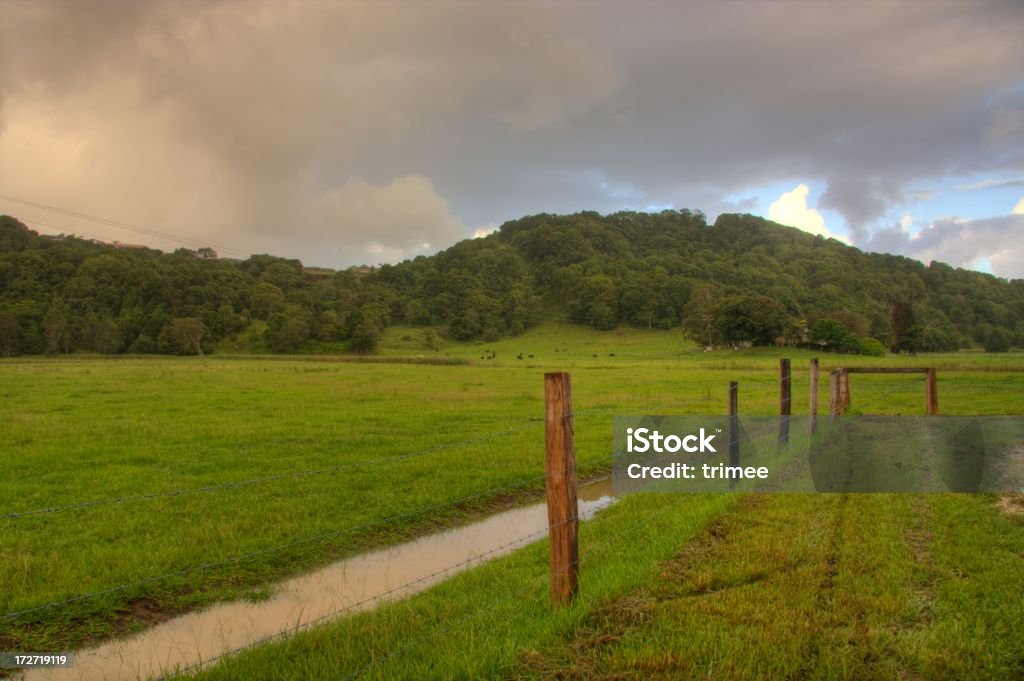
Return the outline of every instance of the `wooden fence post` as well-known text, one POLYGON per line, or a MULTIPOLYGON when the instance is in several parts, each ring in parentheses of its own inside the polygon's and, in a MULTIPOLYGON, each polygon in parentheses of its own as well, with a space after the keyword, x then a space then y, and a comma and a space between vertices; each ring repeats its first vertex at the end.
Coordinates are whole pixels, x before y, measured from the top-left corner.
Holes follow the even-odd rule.
POLYGON ((568 372, 545 373, 545 400, 546 488, 551 557, 551 577, 550 588, 552 604, 569 605, 578 588, 578 524, 577 486, 574 439, 574 420, 572 410, 571 381, 568 372))
MULTIPOLYGON (((740 452, 739 429, 738 404, 738 383, 732 380, 729 384, 729 466, 740 466, 740 452)), ((729 486, 732 490, 737 483, 736 479, 730 478, 729 486)))
POLYGON ((812 358, 810 361, 810 378, 809 401, 809 431, 812 435, 817 432, 818 394, 819 358, 812 358))
POLYGON ((849 383, 849 373, 845 370, 840 370, 839 377, 839 413, 845 416, 850 405, 851 401, 849 383))
POLYGON ((791 409, 791 372, 790 361, 787 357, 780 360, 780 417, 778 437, 778 445, 783 445, 788 444, 791 409))
POLYGON ((834 420, 839 414, 839 397, 838 374, 838 370, 831 370, 829 377, 829 386, 830 404, 829 408, 830 418, 834 420))
POLYGON ((938 410, 937 383, 936 368, 928 368, 926 376, 926 407, 928 415, 938 415, 938 410))

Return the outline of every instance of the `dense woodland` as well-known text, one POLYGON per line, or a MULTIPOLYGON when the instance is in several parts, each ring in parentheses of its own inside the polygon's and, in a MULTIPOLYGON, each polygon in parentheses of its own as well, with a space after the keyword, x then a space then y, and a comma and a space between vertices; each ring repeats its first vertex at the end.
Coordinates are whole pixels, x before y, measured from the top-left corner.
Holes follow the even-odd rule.
POLYGON ((542 214, 509 222, 488 237, 463 241, 440 253, 388 266, 333 271, 304 268, 301 262, 262 254, 243 261, 218 257, 211 249, 174 251, 118 247, 73 237, 40 236, 12 217, 0 216, 0 356, 84 352, 193 354, 214 351, 269 352, 373 352, 383 329, 394 324, 422 326, 424 347, 437 347, 440 338, 496 340, 554 318, 611 330, 619 325, 681 330, 700 344, 816 343, 830 350, 864 353, 942 351, 975 346, 1000 352, 1024 345, 1024 280, 1007 281, 989 275, 891 255, 873 254, 747 215, 722 215, 710 226, 701 212, 668 210, 658 213, 620 212, 604 216, 590 211, 566 216, 542 214))

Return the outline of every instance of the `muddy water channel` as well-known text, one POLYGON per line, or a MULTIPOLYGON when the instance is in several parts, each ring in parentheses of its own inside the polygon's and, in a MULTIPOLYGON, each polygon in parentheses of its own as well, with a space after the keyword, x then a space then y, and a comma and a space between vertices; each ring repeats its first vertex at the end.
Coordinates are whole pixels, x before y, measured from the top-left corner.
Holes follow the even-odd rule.
MULTIPOLYGON (((240 602, 227 603, 172 619, 131 638, 113 641, 102 646, 77 652, 74 668, 26 671, 25 680, 131 680, 157 677, 165 670, 188 667, 273 636, 358 611, 371 609, 382 602, 406 597, 459 572, 544 538, 548 519, 544 503, 503 512, 473 524, 432 535, 386 549, 357 556, 277 585, 269 599, 258 603, 240 602)), ((608 479, 582 486, 579 491, 579 514, 585 519, 614 501, 608 479)))

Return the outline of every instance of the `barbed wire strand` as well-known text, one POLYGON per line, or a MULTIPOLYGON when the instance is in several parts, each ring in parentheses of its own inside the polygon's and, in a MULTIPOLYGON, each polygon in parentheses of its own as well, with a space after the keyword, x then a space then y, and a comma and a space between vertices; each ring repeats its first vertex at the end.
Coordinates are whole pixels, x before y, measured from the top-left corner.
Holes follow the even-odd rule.
POLYGON ((557 475, 576 470, 577 466, 573 468, 537 476, 499 487, 486 490, 445 502, 398 514, 339 530, 335 530, 217 561, 213 561, 101 590, 79 595, 74 597, 0 615, 0 620, 9 620, 25 615, 133 588, 200 571, 235 563, 284 550, 356 532, 404 518, 412 517, 459 504, 480 497, 496 495, 506 491, 544 480, 553 475, 557 475))
MULTIPOLYGON (((519 545, 523 547, 537 539, 547 535, 552 529, 574 521, 580 520, 581 516, 577 515, 523 536, 517 539, 480 553, 424 576, 357 602, 350 604, 306 622, 220 654, 173 672, 171 676, 187 674, 200 668, 208 666, 222 659, 273 641, 290 636, 313 627, 325 621, 333 619, 368 603, 385 600, 389 596, 415 585, 426 582, 445 574, 481 562, 487 557, 519 545)), ((157 681, 170 677, 166 676, 158 677, 157 681)))
MULTIPOLYGON (((458 619, 446 626, 435 629, 429 634, 391 651, 348 674, 342 677, 338 681, 348 681, 367 673, 377 666, 385 663, 421 645, 461 626, 475 619, 485 612, 493 612, 498 608, 525 595, 537 587, 531 582, 525 588, 517 590, 510 594, 486 605, 458 619)), ((584 558, 608 547, 634 531, 670 510, 682 502, 685 496, 681 494, 680 499, 613 536, 611 539, 589 549, 578 557, 570 566, 580 565, 584 558)))
MULTIPOLYGON (((544 419, 532 419, 525 425, 444 444, 403 454, 371 460, 341 464, 325 468, 288 472, 265 477, 224 483, 203 487, 110 498, 20 512, 13 512, 0 516, 0 520, 21 518, 112 504, 188 495, 256 485, 284 479, 292 479, 317 476, 355 468, 397 462, 419 457, 468 444, 477 444, 498 437, 528 430, 544 423, 544 419)), ((574 412, 562 418, 579 415, 585 412, 574 412)))
MULTIPOLYGON (((546 423, 544 418, 528 420, 524 425, 452 442, 408 453, 366 461, 347 463, 325 468, 281 473, 276 475, 224 483, 203 487, 110 498, 19 512, 11 512, 0 516, 0 520, 21 518, 112 504, 172 497, 177 497, 256 485, 284 479, 293 479, 323 475, 360 467, 398 462, 469 444, 477 444, 498 437, 525 431, 546 423)), ((592 415, 596 413, 613 413, 616 409, 603 408, 599 409, 580 410, 561 416, 563 418, 592 415)))

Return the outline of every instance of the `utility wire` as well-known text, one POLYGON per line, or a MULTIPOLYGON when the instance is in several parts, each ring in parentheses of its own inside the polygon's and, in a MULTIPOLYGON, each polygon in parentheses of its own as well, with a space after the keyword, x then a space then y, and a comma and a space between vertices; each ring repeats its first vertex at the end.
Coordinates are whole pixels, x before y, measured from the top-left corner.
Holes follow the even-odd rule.
POLYGON ((18 218, 22 222, 34 226, 40 226, 61 231, 62 235, 77 238, 83 237, 107 243, 107 237, 103 237, 83 232, 77 229, 70 233, 63 227, 40 221, 18 218))
POLYGON ((0 199, 13 203, 102 224, 136 233, 157 237, 185 244, 201 247, 212 247, 220 251, 227 252, 243 256, 250 255, 247 252, 240 250, 218 245, 148 228, 141 227, 118 221, 100 217, 7 195, 0 194, 0 199))

